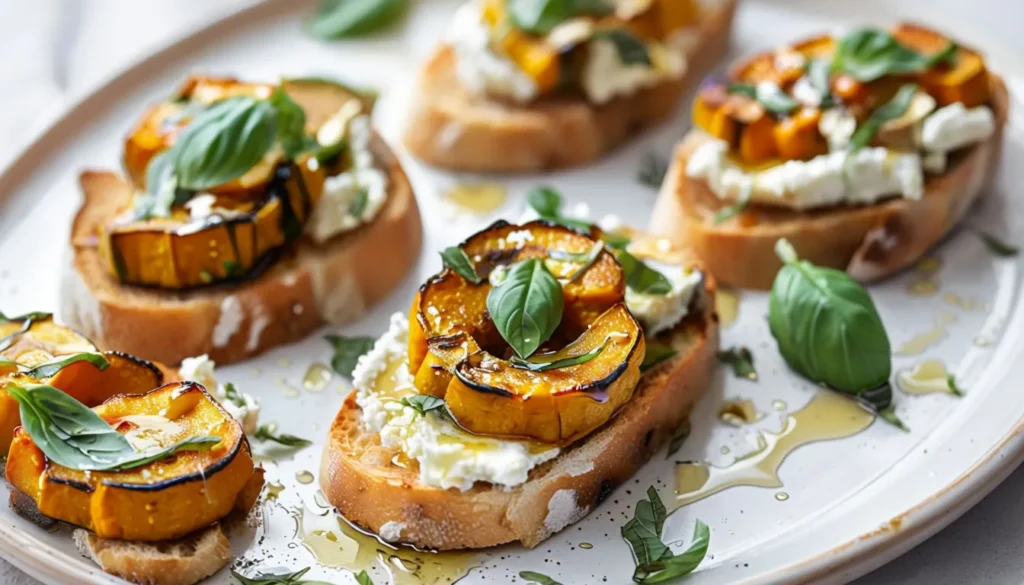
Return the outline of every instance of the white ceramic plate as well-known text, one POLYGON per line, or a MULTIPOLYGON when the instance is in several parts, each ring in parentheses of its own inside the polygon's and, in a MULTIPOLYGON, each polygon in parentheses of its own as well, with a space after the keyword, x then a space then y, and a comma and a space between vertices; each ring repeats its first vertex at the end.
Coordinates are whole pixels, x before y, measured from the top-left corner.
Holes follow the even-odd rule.
MULTIPOLYGON (((944 334, 920 356, 895 358, 897 371, 926 356, 947 362, 968 394, 961 400, 945 394, 914 397, 897 392, 898 412, 913 430, 907 434, 879 421, 853 437, 802 447, 782 462, 779 488, 735 487, 680 509, 666 524, 666 539, 684 546, 696 517, 712 526, 711 555, 687 584, 846 582, 903 553, 959 516, 1003 479, 1024 458, 1024 397, 1015 382, 1024 377, 1024 317, 1020 304, 1020 261, 992 257, 974 234, 961 230, 933 252, 941 261, 935 294, 912 297, 906 288, 919 274, 904 274, 871 289, 896 347, 952 316, 944 334), (969 310, 950 303, 950 293, 980 306, 969 310), (993 341, 985 348, 971 342, 980 335, 993 341)), ((322 44, 303 36, 299 18, 310 6, 280 0, 247 9, 190 36, 122 73, 75 106, 0 176, 0 304, 7 313, 57 308, 59 271, 65 255, 67 227, 78 204, 77 173, 87 167, 118 168, 122 138, 145 105, 168 94, 188 72, 207 72, 270 80, 282 75, 328 74, 386 89, 376 118, 387 136, 394 139, 415 66, 442 32, 455 3, 420 1, 404 30, 363 41, 322 44)), ((634 563, 618 531, 649 484, 671 499, 675 459, 707 460, 723 466, 753 448, 760 432, 774 433, 819 391, 787 372, 765 327, 766 295, 745 293, 736 323, 723 331, 723 346, 746 345, 754 350, 761 379, 757 384, 720 373, 692 416, 693 434, 672 461, 660 455, 588 517, 533 550, 508 547, 442 563, 474 567, 462 583, 509 582, 521 569, 538 570, 566 584, 629 583, 634 563), (716 413, 725 398, 749 398, 765 416, 755 424, 736 429, 717 420, 716 413)), ((398 290, 345 333, 379 334, 391 312, 404 311, 417 284, 440 267, 435 252, 500 217, 516 218, 523 209, 523 193, 541 181, 559 188, 572 202, 587 201, 595 217, 614 212, 635 225, 645 225, 656 194, 633 179, 641 157, 651 151, 666 153, 689 124, 685 106, 671 124, 645 135, 598 164, 582 169, 526 179, 457 176, 426 169, 405 157, 427 223, 423 260, 398 290), (509 188, 507 204, 489 216, 453 215, 440 194, 459 181, 501 182, 509 188)), ((956 1, 939 11, 932 2, 900 3, 898 15, 893 2, 823 3, 803 2, 749 2, 740 11, 733 56, 864 19, 883 24, 909 14, 922 14, 986 50, 995 66, 1010 77, 1024 72, 1006 46, 1015 31, 995 7, 983 13, 956 1)), ((296 478, 318 469, 319 445, 267 464, 269 478, 286 489, 262 506, 265 522, 255 535, 239 530, 235 542, 247 570, 314 567, 307 576, 354 583, 348 571, 321 566, 295 535, 315 528, 338 531, 334 517, 306 514, 305 527, 298 524, 301 508, 324 512, 315 499, 316 483, 303 485, 296 478)), ((321 441, 347 387, 339 378, 319 393, 303 390, 302 377, 310 363, 329 361, 329 346, 316 334, 301 344, 279 348, 252 362, 222 369, 221 377, 262 398, 265 421, 276 421, 284 431, 321 441)), ((49 583, 117 583, 75 552, 64 528, 49 534, 0 506, 0 555, 49 583)), ((1024 207, 1014 187, 1024 183, 1024 168, 1006 163, 994 189, 968 222, 1004 236, 1023 233, 1024 207)), ((342 565, 373 564, 376 545, 358 551, 346 539, 325 545, 320 558, 342 565)), ((1011 125, 1003 158, 1016 162, 1024 152, 1024 133, 1011 125)), ((432 583, 399 572, 397 583, 432 583)), ((377 583, 388 583, 380 565, 375 570, 377 583)), ((209 582, 233 582, 225 573, 209 582)))

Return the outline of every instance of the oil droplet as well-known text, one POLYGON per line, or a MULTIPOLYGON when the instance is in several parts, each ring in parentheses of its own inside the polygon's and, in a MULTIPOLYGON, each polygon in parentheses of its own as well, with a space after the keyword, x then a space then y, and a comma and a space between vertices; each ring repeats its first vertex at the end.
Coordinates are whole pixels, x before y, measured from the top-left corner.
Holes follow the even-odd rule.
POLYGON ((774 410, 782 412, 786 410, 788 406, 787 403, 782 400, 777 399, 772 402, 772 406, 774 410))
POLYGON ((582 542, 579 544, 579 548, 586 550, 591 550, 595 546, 591 543, 587 542, 582 542))
POLYGON ((946 303, 967 311, 979 311, 984 309, 983 304, 973 299, 962 297, 953 293, 946 293, 943 298, 946 303))
POLYGON ((947 325, 956 320, 956 315, 945 311, 936 318, 935 326, 931 329, 915 336, 900 346, 894 353, 897 355, 918 355, 922 353, 927 349, 945 338, 947 334, 947 325))
POLYGON ((952 393, 949 381, 949 373, 944 363, 936 360, 927 360, 917 363, 913 368, 900 371, 897 375, 897 385, 903 392, 913 395, 919 395, 935 393, 952 393))
POLYGON ((909 283, 906 290, 910 294, 916 296, 927 296, 934 295, 939 289, 939 284, 937 280, 933 279, 918 279, 909 283))
POLYGON ((720 453, 724 455, 730 454, 731 450, 728 446, 723 445, 720 449, 720 453))
POLYGON ((912 295, 919 296, 929 296, 934 294, 938 291, 940 286, 938 281, 936 275, 941 267, 941 260, 933 256, 927 256, 918 261, 914 269, 916 276, 914 280, 907 285, 907 292, 912 295))
POLYGON ((262 369, 257 367, 252 369, 252 375, 256 377, 260 377, 262 374, 262 369))
POLYGON ((788 493, 784 492, 779 492, 775 494, 775 499, 781 502, 781 501, 785 501, 789 499, 789 497, 788 493))
POLYGON ((992 347, 993 343, 992 339, 984 336, 978 336, 974 338, 973 343, 975 346, 983 348, 992 347))
POLYGON ((275 380, 284 397, 293 398, 297 397, 300 393, 298 389, 293 386, 284 378, 279 377, 275 380))
POLYGON ((719 419, 724 422, 733 426, 741 426, 755 422, 763 417, 763 414, 758 412, 752 400, 746 399, 741 400, 731 400, 724 403, 719 411, 719 419))
POLYGON ((301 470, 296 472, 295 479, 301 484, 306 485, 310 484, 315 480, 314 475, 309 471, 305 470, 301 470))
POLYGON ((671 504, 672 509, 700 500, 730 487, 743 485, 763 487, 783 487, 778 475, 781 464, 790 453, 802 446, 816 442, 844 438, 857 434, 871 425, 876 416, 851 399, 831 391, 821 391, 816 394, 806 406, 786 417, 786 421, 780 433, 762 432, 758 434, 758 448, 725 467, 717 467, 704 463, 680 463, 676 470, 676 498, 671 504))
POLYGON ((287 358, 280 358, 277 362, 278 367, 286 368, 290 366, 291 365, 291 361, 287 358))
POLYGON ((715 296, 715 307, 719 320, 720 327, 727 327, 734 323, 737 319, 741 295, 740 291, 723 286, 718 289, 715 296))
POLYGON ((272 481, 267 483, 267 500, 276 500, 279 496, 286 488, 282 483, 272 481))
POLYGON ((443 194, 443 199, 455 207, 457 211, 461 211, 479 214, 489 213, 501 207, 507 196, 507 189, 501 184, 481 183, 479 184, 458 184, 443 194))
POLYGON ((145 511, 149 512, 153 512, 157 510, 157 506, 156 504, 151 502, 152 503, 147 503, 145 506, 145 511))
POLYGON ((310 392, 321 392, 327 387, 333 376, 332 370, 322 363, 316 362, 309 366, 303 378, 302 384, 304 389, 310 392))
POLYGON ((938 257, 932 256, 924 256, 916 264, 914 269, 918 274, 929 275, 934 275, 940 270, 942 263, 938 257))

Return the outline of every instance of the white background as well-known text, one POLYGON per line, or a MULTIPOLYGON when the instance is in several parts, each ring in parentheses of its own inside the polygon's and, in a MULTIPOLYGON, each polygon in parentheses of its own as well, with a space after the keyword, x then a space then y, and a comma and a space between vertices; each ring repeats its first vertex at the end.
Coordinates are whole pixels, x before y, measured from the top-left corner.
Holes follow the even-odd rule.
MULTIPOLYGON (((0 169, 8 163, 62 109, 131 62, 190 29, 251 0, 0 0, 0 169)), ((973 510, 931 540, 896 561, 858 581, 857 585, 879 585, 905 583, 995 585, 1024 583, 1024 469, 1019 470, 973 510)), ((1024 11, 1024 0, 967 2, 929 2, 928 10, 963 12, 972 29, 990 30, 1002 45, 1024 49, 1024 30, 1019 29, 1024 11)), ((33 585, 37 582, 0 560, 0 584, 33 585)))

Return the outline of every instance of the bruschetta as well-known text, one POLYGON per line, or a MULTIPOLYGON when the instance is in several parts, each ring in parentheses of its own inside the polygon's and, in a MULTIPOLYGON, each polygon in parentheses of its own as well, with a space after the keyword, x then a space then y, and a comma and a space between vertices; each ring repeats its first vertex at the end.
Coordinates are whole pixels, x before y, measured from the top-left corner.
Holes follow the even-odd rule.
POLYGON ((325 322, 340 323, 355 317, 399 283, 418 256, 422 238, 419 211, 409 182, 399 162, 370 124, 371 98, 344 86, 321 80, 289 80, 276 85, 239 82, 233 79, 193 77, 170 99, 151 108, 124 143, 125 178, 106 171, 86 171, 80 176, 84 200, 73 224, 71 265, 65 273, 62 292, 63 318, 98 343, 172 365, 202 353, 221 363, 231 363, 301 338, 325 322))
POLYGON ((982 54, 921 25, 901 24, 889 30, 862 27, 839 36, 821 36, 752 57, 733 67, 727 78, 705 83, 692 109, 695 128, 679 144, 651 220, 651 229, 692 249, 721 283, 742 287, 769 289, 781 264, 774 251, 775 242, 783 238, 791 242, 799 255, 817 265, 845 270, 862 282, 883 278, 911 264, 959 223, 972 203, 988 189, 1001 154, 1003 129, 1008 117, 1009 99, 1003 80, 988 69, 982 54))

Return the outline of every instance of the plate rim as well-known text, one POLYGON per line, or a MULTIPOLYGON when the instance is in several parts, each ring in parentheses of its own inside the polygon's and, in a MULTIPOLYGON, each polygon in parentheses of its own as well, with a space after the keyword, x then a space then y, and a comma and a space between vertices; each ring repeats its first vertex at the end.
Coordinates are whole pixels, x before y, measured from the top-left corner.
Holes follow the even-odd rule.
MULTIPOLYGON (((867 574, 904 554, 948 526, 983 499, 1024 462, 1024 420, 1021 420, 981 457, 951 481, 914 505, 894 516, 886 523, 816 555, 740 581, 744 585, 815 583, 823 585, 845 583, 867 574)), ((90 109, 102 108, 107 99, 117 95, 119 88, 132 84, 136 78, 149 77, 147 71, 178 60, 180 55, 196 51, 195 46, 205 46, 235 26, 264 20, 278 13, 291 13, 313 4, 313 0, 257 0, 253 3, 230 7, 209 21, 191 27, 101 78, 88 89, 68 102, 0 171, 0 202, 7 201, 36 170, 47 153, 57 147, 64 136, 77 134, 90 109)), ((89 585, 109 585, 120 580, 95 566, 83 566, 79 563, 60 563, 61 558, 74 559, 73 555, 52 548, 42 540, 12 524, 0 524, 0 557, 40 581, 89 585)), ((1011 59, 1003 76, 1020 74, 1021 63, 1011 59)))

